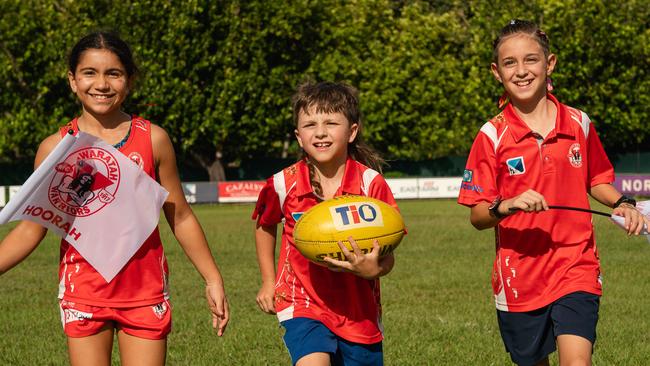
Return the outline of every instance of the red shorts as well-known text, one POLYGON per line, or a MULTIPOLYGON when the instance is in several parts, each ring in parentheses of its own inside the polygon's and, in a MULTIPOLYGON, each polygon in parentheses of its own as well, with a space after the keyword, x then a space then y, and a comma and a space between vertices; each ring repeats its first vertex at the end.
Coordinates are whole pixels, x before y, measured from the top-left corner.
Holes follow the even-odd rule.
POLYGON ((158 304, 131 308, 117 308, 93 306, 60 300, 61 320, 66 335, 74 338, 90 336, 96 334, 102 329, 108 327, 124 331, 127 334, 140 338, 156 340, 165 339, 171 330, 171 304, 166 300, 158 304))

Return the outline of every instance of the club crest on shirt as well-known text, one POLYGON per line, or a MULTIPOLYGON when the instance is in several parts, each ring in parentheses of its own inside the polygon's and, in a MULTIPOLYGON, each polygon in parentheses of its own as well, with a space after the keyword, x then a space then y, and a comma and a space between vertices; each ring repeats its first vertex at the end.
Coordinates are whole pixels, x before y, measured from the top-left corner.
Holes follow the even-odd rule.
POLYGON ((580 144, 578 143, 573 143, 570 148, 567 156, 571 165, 576 168, 578 168, 582 166, 582 155, 580 151, 580 144))
POLYGON ((129 159, 135 163, 142 169, 143 169, 143 164, 144 166, 142 155, 137 152, 131 152, 128 156, 129 159))
POLYGON ((300 218, 304 213, 305 212, 292 212, 291 215, 294 220, 294 221, 298 221, 300 218))
POLYGON ((506 162, 510 176, 524 174, 526 170, 525 167, 523 156, 518 156, 520 157, 509 158, 511 159, 506 160, 506 162))
POLYGON ((112 202, 118 189, 121 177, 119 164, 111 153, 101 148, 93 147, 86 147, 69 154, 64 161, 57 164, 54 168, 56 172, 51 181, 48 190, 48 199, 55 208, 66 214, 78 217, 85 217, 93 214, 112 202))

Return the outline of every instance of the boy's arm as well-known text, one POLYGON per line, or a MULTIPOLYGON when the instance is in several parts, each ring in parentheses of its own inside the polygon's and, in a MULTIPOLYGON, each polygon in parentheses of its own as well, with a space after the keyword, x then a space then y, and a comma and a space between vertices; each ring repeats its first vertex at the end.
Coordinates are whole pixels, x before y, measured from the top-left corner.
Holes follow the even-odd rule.
POLYGON ((229 311, 222 277, 214 260, 203 231, 197 219, 185 198, 182 189, 176 166, 176 159, 172 144, 166 132, 160 127, 152 125, 152 140, 160 184, 170 193, 163 207, 163 211, 173 233, 187 256, 206 282, 206 294, 213 317, 213 327, 218 329, 218 335, 221 336, 224 332, 229 319, 229 311))
POLYGON ((257 295, 256 301, 260 309, 264 312, 270 314, 275 314, 275 303, 274 299, 275 291, 275 250, 277 229, 277 225, 267 226, 262 226, 258 221, 255 232, 256 249, 258 262, 262 281, 262 285, 257 295))
POLYGON ((329 265, 330 270, 339 272, 344 271, 349 272, 365 279, 372 280, 388 274, 393 269, 395 262, 393 252, 383 257, 379 257, 380 248, 376 239, 373 243, 373 248, 371 252, 365 254, 361 251, 353 237, 349 237, 348 239, 352 248, 351 252, 340 240, 338 244, 346 260, 340 260, 329 257, 322 258, 329 265))
MULTIPOLYGON (((620 216, 625 218, 625 227, 629 235, 638 235, 644 227, 649 224, 648 218, 647 218, 631 204, 627 203, 622 203, 611 212, 614 215, 620 216)), ((606 183, 593 186, 590 190, 590 195, 601 203, 611 208, 612 208, 622 195, 613 185, 606 183)))

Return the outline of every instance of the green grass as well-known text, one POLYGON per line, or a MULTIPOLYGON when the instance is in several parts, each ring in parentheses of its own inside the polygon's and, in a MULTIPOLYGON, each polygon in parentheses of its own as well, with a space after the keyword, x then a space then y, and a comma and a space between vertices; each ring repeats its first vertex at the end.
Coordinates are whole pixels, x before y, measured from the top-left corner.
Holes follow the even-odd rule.
MULTIPOLYGON (((469 210, 451 200, 399 201, 409 230, 408 234, 396 252, 397 263, 392 273, 382 280, 385 336, 384 348, 386 365, 508 365, 510 357, 505 353, 497 328, 490 284, 490 273, 494 252, 493 230, 477 231, 468 223, 469 210)), ((172 238, 165 222, 161 226, 167 255, 170 263, 174 325, 169 339, 168 365, 287 365, 290 361, 281 339, 282 333, 275 317, 262 314, 254 303, 259 283, 253 235, 252 205, 201 205, 193 207, 203 225, 225 280, 232 311, 232 319, 225 336, 219 339, 211 330, 201 279, 172 238)), ((594 365, 650 365, 650 318, 644 310, 650 305, 650 244, 643 238, 629 238, 606 218, 594 217, 604 279, 604 287, 594 359, 594 365)), ((57 284, 58 239, 48 233, 47 238, 27 260, 0 278, 0 365, 61 365, 67 362, 65 338, 62 332, 56 298, 57 284)), ((0 238, 4 236, 13 225, 0 226, 0 238)))

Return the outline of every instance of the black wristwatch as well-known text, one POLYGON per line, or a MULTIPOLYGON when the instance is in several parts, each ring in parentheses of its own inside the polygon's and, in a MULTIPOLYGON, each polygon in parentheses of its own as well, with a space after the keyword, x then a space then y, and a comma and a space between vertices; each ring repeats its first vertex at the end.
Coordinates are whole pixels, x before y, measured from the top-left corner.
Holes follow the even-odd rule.
POLYGON ((625 195, 623 195, 614 203, 613 208, 616 208, 622 204, 625 203, 632 205, 632 206, 636 207, 636 200, 632 198, 625 195))
POLYGON ((502 214, 498 211, 499 206, 502 202, 503 200, 501 195, 496 196, 496 197, 488 208, 489 211, 491 215, 498 219, 501 219, 507 216, 502 214))

